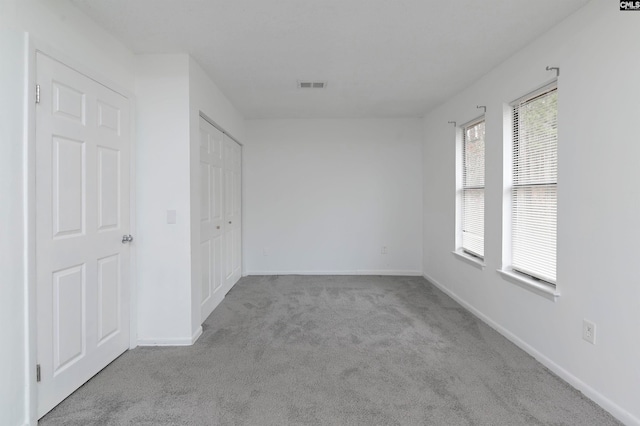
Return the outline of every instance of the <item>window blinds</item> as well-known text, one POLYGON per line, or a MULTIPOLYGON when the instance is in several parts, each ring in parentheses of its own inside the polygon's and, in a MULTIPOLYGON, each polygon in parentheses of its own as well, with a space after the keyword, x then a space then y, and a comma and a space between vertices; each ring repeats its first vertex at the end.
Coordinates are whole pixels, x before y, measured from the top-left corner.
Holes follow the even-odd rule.
POLYGON ((555 85, 546 87, 513 104, 513 177, 512 200, 512 269, 545 281, 555 285, 556 279, 557 186, 557 89, 555 85))
POLYGON ((481 258, 484 258, 484 216, 485 168, 485 120, 481 119, 463 127, 463 165, 462 210, 462 250, 481 258))

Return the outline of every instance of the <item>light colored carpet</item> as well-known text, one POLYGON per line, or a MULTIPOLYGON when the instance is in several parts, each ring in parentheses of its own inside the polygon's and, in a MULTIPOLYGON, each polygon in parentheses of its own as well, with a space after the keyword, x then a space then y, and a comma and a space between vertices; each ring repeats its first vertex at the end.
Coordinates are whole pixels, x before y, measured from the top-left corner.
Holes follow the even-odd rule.
POLYGON ((303 276, 244 277, 204 324, 204 333, 194 346, 170 348, 138 348, 124 354, 42 419, 42 425, 336 425, 619 425, 613 417, 420 277, 303 276))

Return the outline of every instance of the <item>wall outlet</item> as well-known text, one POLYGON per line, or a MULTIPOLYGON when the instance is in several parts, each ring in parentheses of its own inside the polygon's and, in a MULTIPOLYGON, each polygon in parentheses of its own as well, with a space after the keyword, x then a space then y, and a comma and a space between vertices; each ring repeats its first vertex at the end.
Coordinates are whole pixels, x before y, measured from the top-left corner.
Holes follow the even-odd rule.
POLYGON ((583 322, 583 339, 588 342, 592 344, 595 344, 596 334, 596 324, 586 319, 584 319, 583 322))
POLYGON ((386 246, 383 246, 381 250, 381 254, 386 255, 388 252, 388 250, 386 246))
POLYGON ((270 251, 269 247, 264 247, 263 250, 263 256, 268 256, 270 255, 270 251))

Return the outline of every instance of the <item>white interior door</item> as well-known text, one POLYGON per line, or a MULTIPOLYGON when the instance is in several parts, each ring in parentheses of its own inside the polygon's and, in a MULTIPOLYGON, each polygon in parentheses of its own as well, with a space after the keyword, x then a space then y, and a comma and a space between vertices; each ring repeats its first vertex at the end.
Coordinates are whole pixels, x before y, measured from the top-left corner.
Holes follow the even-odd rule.
POLYGON ((39 53, 37 57, 37 82, 40 86, 40 102, 36 108, 36 207, 37 329, 37 357, 40 368, 40 382, 38 386, 38 417, 42 416, 128 348, 129 342, 129 244, 122 243, 123 235, 129 235, 129 103, 126 98, 55 60, 39 53))
POLYGON ((200 122, 200 198, 201 202, 200 217, 200 245, 201 249, 200 258, 202 283, 201 292, 201 318, 204 322, 224 296, 222 292, 223 274, 223 265, 222 261, 223 251, 223 190, 222 186, 223 166, 223 134, 208 122, 201 117, 200 122))
POLYGON ((223 153, 224 209, 224 263, 225 293, 229 291, 232 287, 240 278, 241 264, 241 171, 241 146, 226 135, 224 135, 223 153))

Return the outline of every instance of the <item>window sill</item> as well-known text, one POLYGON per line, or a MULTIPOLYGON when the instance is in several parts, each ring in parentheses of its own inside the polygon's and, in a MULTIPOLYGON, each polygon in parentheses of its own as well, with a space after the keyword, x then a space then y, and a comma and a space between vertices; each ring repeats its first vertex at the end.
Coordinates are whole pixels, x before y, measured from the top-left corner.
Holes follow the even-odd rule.
POLYGON ((470 255, 464 252, 460 251, 452 251, 452 255, 453 254, 458 258, 463 261, 481 270, 484 270, 485 266, 486 266, 483 260, 470 255))
POLYGON ((560 295, 556 288, 509 270, 498 269, 497 271, 501 274, 504 279, 545 298, 554 302, 560 295))

